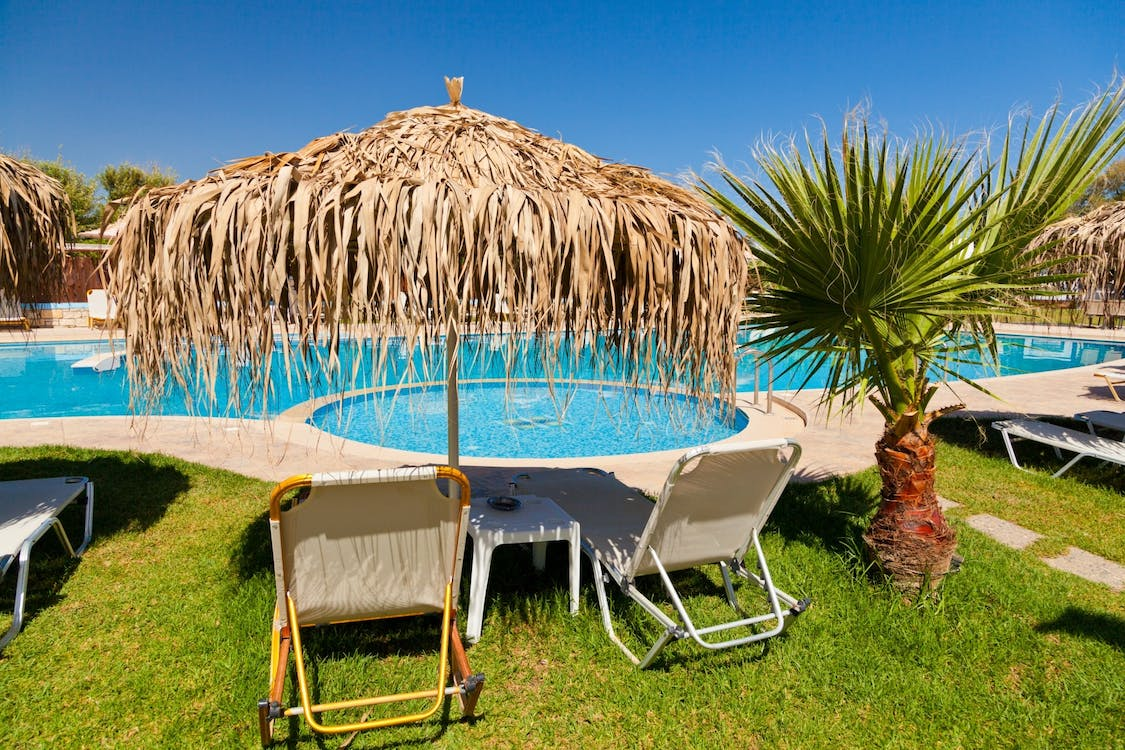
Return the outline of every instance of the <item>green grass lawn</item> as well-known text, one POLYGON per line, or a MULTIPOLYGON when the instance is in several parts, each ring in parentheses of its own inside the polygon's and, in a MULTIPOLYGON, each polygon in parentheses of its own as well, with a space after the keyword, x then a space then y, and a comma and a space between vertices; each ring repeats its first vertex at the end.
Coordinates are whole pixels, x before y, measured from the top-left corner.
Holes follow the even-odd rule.
MULTIPOLYGON (((812 605, 780 639, 731 651, 707 654, 687 643, 671 645, 652 669, 638 672, 604 636, 587 576, 581 613, 568 616, 564 545, 552 545, 544 574, 531 568, 528 551, 512 546, 497 550, 483 638, 469 653, 473 668, 488 675, 476 720, 460 721, 456 707, 423 724, 344 738, 314 738, 304 724, 279 722, 280 747, 396 747, 429 744, 462 748, 1069 747, 1125 747, 1125 596, 1046 567, 1032 551, 1011 551, 955 521, 969 512, 992 512, 1046 534, 1048 548, 1072 544, 1123 562, 1121 494, 1111 483, 1085 475, 1060 480, 1018 473, 990 446, 978 448, 962 424, 943 429, 938 490, 966 506, 953 513, 965 566, 947 581, 941 601, 913 607, 864 579, 855 560, 856 537, 872 510, 877 479, 873 471, 818 484, 789 487, 763 537, 775 581, 790 594, 812 597, 812 605)), ((50 536, 35 549, 26 627, 0 656, 0 745, 7 747, 257 747, 256 704, 266 691, 273 588, 265 510, 269 484, 162 456, 56 448, 0 449, 0 478, 85 474, 97 481, 95 540, 81 561, 68 561, 50 536)), ((427 680, 437 631, 427 623, 399 632, 382 623, 311 632, 307 649, 322 661, 317 673, 325 691, 393 690, 427 680)), ((721 616, 723 607, 704 603, 720 590, 716 572, 677 575, 692 605, 721 616)), ((618 598, 616 619, 623 636, 637 644, 653 630, 618 598)), ((15 570, 0 585, 0 604, 10 612, 15 570)), ((63 518, 76 535, 82 521, 76 509, 63 518)))

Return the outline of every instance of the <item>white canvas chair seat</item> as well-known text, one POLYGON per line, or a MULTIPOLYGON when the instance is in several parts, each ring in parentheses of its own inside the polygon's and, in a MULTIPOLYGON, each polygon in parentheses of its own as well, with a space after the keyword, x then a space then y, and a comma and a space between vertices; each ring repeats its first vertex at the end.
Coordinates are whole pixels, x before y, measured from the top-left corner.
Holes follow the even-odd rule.
POLYGON ((1125 441, 1125 412, 1120 412, 1104 410, 1092 410, 1074 414, 1074 418, 1083 421, 1091 434, 1096 434, 1096 428, 1101 427, 1122 433, 1125 441))
POLYGON ((0 482, 0 577, 5 574, 13 562, 18 561, 19 566, 12 623, 0 640, 0 650, 12 640, 22 627, 31 550, 34 544, 52 528, 69 555, 76 557, 81 556, 91 540, 93 519, 93 484, 85 477, 57 477, 51 478, 0 482), (81 496, 85 496, 86 506, 84 536, 81 544, 75 549, 58 517, 64 508, 81 496))
POLYGON ((1015 419, 994 422, 992 426, 1000 432, 1011 463, 1018 469, 1025 470, 1018 462, 1013 445, 1013 438, 1033 441, 1052 447, 1061 458, 1061 450, 1076 454, 1051 476, 1059 477, 1082 459, 1088 457, 1125 466, 1125 442, 1118 441, 1032 419, 1015 419))
POLYGON ((795 441, 784 439, 702 447, 685 453, 673 468, 655 505, 639 492, 596 470, 547 470, 515 477, 519 491, 550 497, 581 524, 584 548, 595 571, 595 581, 604 627, 611 638, 638 667, 647 667, 670 640, 690 638, 708 649, 722 649, 762 640, 782 632, 788 617, 801 613, 808 604, 780 591, 773 584, 758 537, 799 459, 800 449, 795 441), (719 564, 729 604, 741 613, 730 576, 731 570, 758 585, 766 594, 768 609, 765 613, 706 627, 696 627, 668 574, 712 563, 719 564), (642 658, 637 656, 619 639, 613 629, 604 584, 611 581, 662 625, 665 631, 642 658), (635 579, 648 575, 659 575, 676 615, 672 616, 638 591, 635 579), (759 574, 748 571, 742 561, 753 546, 759 574))
POLYGON ((449 695, 458 696, 464 713, 472 714, 484 677, 471 674, 457 628, 454 592, 459 580, 470 491, 466 478, 457 470, 442 466, 296 476, 278 485, 270 496, 270 521, 278 602, 271 642, 271 686, 269 698, 259 703, 259 719, 263 745, 271 742, 273 721, 286 716, 303 715, 314 732, 339 734, 423 720, 433 715, 449 695), (301 643, 301 628, 339 623, 440 613, 442 617, 436 686, 426 690, 313 704, 301 643), (341 724, 322 723, 319 716, 332 711, 390 703, 426 701, 428 707, 385 718, 341 724), (300 705, 288 707, 281 704, 290 646, 293 650, 300 705), (444 495, 437 485, 440 478, 460 488, 460 500, 444 495), (288 509, 282 503, 298 493, 288 509))

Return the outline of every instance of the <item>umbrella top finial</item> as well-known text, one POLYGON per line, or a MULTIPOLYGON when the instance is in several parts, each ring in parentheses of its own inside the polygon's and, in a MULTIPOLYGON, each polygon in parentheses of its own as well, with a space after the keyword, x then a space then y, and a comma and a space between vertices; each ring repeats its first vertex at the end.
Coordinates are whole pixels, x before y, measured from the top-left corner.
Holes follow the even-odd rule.
POLYGON ((450 104, 454 106, 461 106, 461 99, 463 84, 463 77, 457 77, 451 78, 447 76, 444 79, 446 88, 450 98, 450 104))

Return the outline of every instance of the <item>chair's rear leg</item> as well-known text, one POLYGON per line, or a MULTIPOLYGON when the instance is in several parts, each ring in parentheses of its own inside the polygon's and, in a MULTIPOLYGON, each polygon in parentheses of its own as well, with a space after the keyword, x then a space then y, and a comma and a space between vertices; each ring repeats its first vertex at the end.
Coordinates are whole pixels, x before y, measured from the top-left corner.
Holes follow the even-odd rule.
MULTIPOLYGON (((720 562, 719 564, 723 580, 727 600, 730 606, 736 610, 740 610, 739 605, 733 587, 732 581, 730 575, 730 571, 726 562, 720 562)), ((739 561, 732 561, 733 564, 739 561)))
POLYGON ((291 646, 291 637, 287 627, 280 632, 274 631, 271 637, 274 642, 271 646, 271 651, 275 652, 274 672, 271 676, 271 684, 268 698, 259 702, 258 706, 260 735, 263 747, 268 746, 272 741, 274 721, 282 715, 281 701, 285 679, 288 669, 289 654, 291 646))
POLYGON ((457 693, 463 716, 473 716, 476 704, 483 687, 485 679, 483 673, 472 673, 455 619, 451 626, 451 639, 450 660, 454 682, 460 689, 457 693))
MULTIPOLYGON (((1052 477, 1059 477, 1067 471, 1088 454, 1080 453, 1076 455, 1058 470, 1052 474, 1052 477)), ((1061 459, 1061 452, 1060 454, 1059 453, 1061 459)))

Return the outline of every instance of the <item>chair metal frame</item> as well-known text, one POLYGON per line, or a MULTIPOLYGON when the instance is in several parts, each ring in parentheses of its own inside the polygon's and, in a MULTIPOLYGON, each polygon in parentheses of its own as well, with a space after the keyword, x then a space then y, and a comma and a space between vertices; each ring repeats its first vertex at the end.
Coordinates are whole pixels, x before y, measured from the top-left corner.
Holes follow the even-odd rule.
MULTIPOLYGON (((18 555, 19 570, 17 580, 12 621, 9 628, 0 639, 0 649, 4 648, 19 632, 23 625, 31 552, 32 546, 52 528, 69 556, 77 558, 82 556, 92 538, 93 524, 94 484, 86 477, 64 477, 67 482, 79 486, 73 494, 64 501, 58 503, 51 509, 50 513, 21 544, 18 555), (59 518, 59 514, 84 492, 86 504, 83 541, 76 549, 73 545, 59 518)), ((4 576, 17 556, 7 554, 0 556, 0 579, 4 576)))
POLYGON ((1032 419, 1012 419, 993 422, 992 426, 1000 432, 1010 461, 1015 468, 1027 471, 1018 461, 1012 441, 1021 439, 1039 443, 1051 447, 1059 458, 1063 458, 1062 451, 1074 453, 1073 457, 1051 475, 1058 478, 1085 457, 1125 466, 1125 447, 1122 442, 1032 419))
MULTIPOLYGON (((721 650, 764 640, 782 633, 791 618, 803 613, 810 603, 809 599, 799 600, 775 587, 759 539, 759 528, 751 528, 745 541, 727 560, 720 557, 690 565, 679 565, 670 570, 651 543, 662 514, 672 501, 679 503, 674 492, 677 482, 691 463, 711 456, 748 451, 791 451, 772 487, 759 489, 767 493, 762 502, 760 525, 765 523, 792 474, 801 455, 801 448, 795 440, 777 439, 704 446, 690 450, 681 456, 671 470, 635 546, 627 549, 630 553, 626 563, 614 566, 592 543, 590 530, 597 526, 582 519, 583 549, 591 564, 603 626, 609 638, 639 669, 647 668, 670 642, 689 638, 707 650, 721 650), (755 584, 765 592, 769 610, 763 614, 744 616, 719 624, 702 627, 696 625, 668 574, 677 570, 701 567, 712 562, 720 566, 727 603, 738 613, 745 614, 736 594, 731 573, 755 584), (664 630, 643 656, 638 656, 617 635, 612 622, 607 584, 612 584, 659 623, 664 630), (653 573, 648 571, 637 573, 649 555, 674 611, 674 617, 642 593, 636 586, 636 579, 653 573), (724 637, 729 630, 754 627, 772 621, 772 627, 736 637, 724 637), (742 562, 752 546, 754 550, 759 573, 750 572, 742 562)), ((597 495, 597 484, 605 472, 584 469, 581 481, 592 482, 589 487, 575 487, 575 494, 597 495)), ((528 492, 536 492, 533 475, 521 474, 514 479, 528 492)), ((565 499, 554 499, 569 512, 565 499)))
MULTIPOLYGON (((420 475, 418 467, 362 472, 374 482, 415 481, 448 479, 452 488, 460 488, 459 498, 453 497, 449 501, 459 503, 460 510, 456 536, 458 540, 453 573, 445 585, 443 608, 441 614, 441 639, 435 687, 390 695, 317 703, 312 700, 301 641, 301 628, 295 602, 286 589, 284 595, 285 619, 279 618, 282 602, 276 607, 270 645, 270 666, 271 684, 268 698, 258 703, 259 727, 263 747, 272 742, 274 721, 286 717, 303 716, 312 730, 319 733, 335 735, 422 721, 434 715, 449 695, 458 697, 463 715, 472 716, 484 682, 484 675, 471 672, 457 625, 455 591, 459 578, 470 497, 469 481, 458 469, 438 465, 430 475, 420 475), (323 723, 315 717, 326 712, 424 699, 432 699, 426 709, 384 718, 339 724, 323 723), (294 658, 299 701, 297 706, 284 706, 282 701, 290 651, 294 658)), ((279 579, 279 595, 284 587, 281 557, 281 502, 290 492, 313 486, 314 474, 292 476, 278 484, 271 493, 269 514, 276 572, 279 579)), ((364 618, 359 621, 417 616, 428 613, 419 612, 364 618)))

